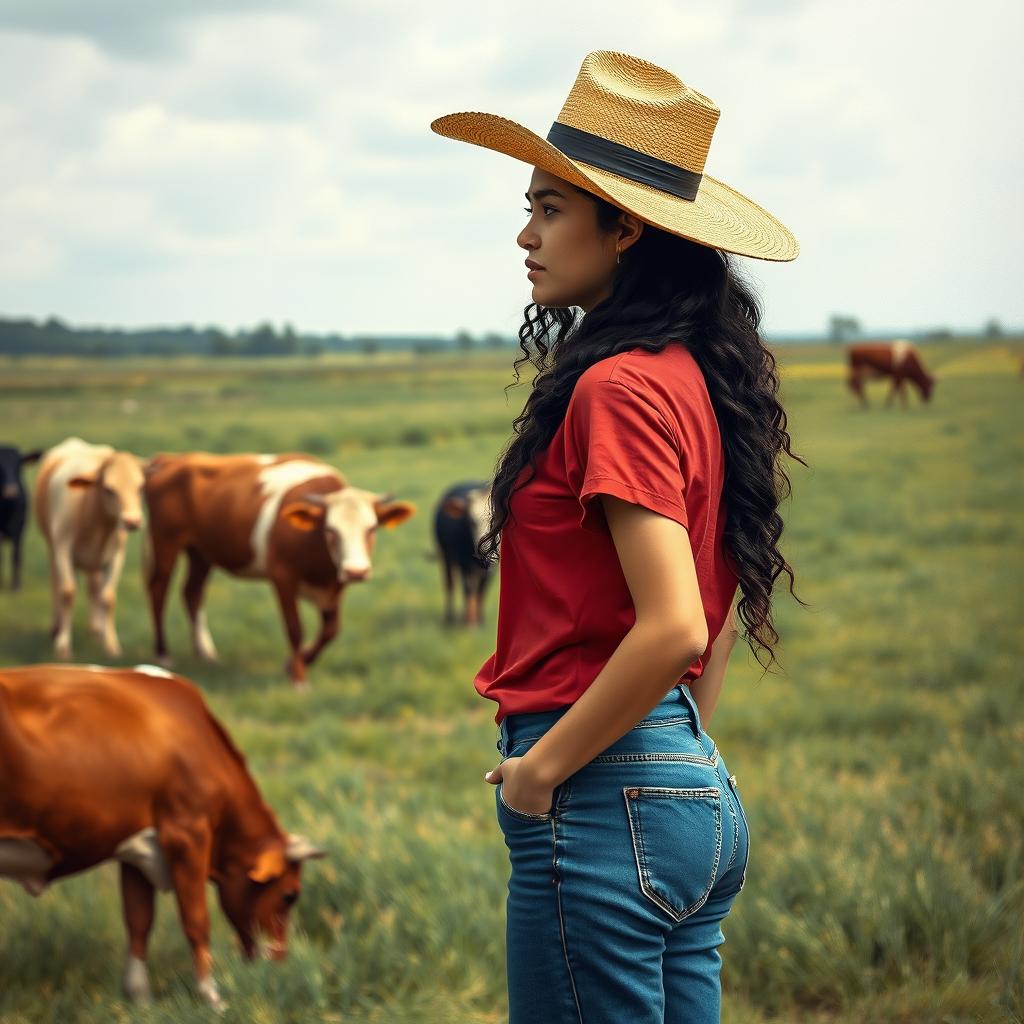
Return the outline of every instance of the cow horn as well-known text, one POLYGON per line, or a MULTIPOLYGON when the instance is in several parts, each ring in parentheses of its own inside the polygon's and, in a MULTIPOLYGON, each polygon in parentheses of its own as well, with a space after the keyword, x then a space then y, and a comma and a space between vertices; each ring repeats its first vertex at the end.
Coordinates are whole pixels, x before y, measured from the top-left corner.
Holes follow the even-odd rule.
POLYGON ((287 839, 286 856, 289 861, 300 862, 309 859, 317 859, 326 857, 326 851, 314 846, 308 838, 299 834, 289 833, 287 839))

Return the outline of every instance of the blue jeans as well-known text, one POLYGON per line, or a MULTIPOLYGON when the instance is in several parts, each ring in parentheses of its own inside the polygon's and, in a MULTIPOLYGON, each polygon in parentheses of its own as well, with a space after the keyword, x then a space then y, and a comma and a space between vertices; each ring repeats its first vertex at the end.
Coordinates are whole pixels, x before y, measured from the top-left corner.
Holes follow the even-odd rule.
MULTIPOLYGON (((505 804, 500 783, 496 788, 497 817, 511 856, 506 939, 510 1024, 709 1024, 720 1020, 721 923, 744 884, 748 857, 748 828, 735 783, 712 739, 701 727, 698 710, 688 686, 677 686, 636 726, 554 790, 552 808, 545 814, 526 813, 505 804)), ((523 755, 569 708, 511 715, 502 720, 498 748, 503 758, 523 755)))

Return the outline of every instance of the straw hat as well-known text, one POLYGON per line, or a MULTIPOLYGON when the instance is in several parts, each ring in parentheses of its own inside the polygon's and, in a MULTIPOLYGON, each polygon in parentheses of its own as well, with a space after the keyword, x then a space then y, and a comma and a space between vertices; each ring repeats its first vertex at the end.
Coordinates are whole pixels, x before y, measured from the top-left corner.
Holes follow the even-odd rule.
POLYGON ((545 139, 513 121, 492 114, 473 112, 453 113, 432 121, 431 129, 442 136, 492 149, 543 169, 630 212, 647 223, 693 241, 744 256, 771 261, 792 261, 800 247, 791 232, 771 214, 738 192, 703 172, 706 158, 720 110, 710 99, 685 84, 670 72, 637 57, 610 51, 588 53, 563 108, 545 139))

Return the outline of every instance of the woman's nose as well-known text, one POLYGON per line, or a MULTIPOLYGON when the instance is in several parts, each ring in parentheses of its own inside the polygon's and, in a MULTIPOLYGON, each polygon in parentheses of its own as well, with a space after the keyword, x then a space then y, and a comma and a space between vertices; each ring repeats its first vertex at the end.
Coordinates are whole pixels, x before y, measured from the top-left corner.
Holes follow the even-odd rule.
POLYGON ((540 245, 535 233, 529 230, 529 228, 525 228, 517 235, 517 242, 518 246, 529 251, 535 250, 540 245))

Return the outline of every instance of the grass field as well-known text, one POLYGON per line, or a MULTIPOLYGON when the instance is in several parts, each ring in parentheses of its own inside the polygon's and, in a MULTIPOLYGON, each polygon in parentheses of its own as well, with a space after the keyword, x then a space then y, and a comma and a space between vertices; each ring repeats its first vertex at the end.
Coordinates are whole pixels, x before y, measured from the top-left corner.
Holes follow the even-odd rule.
MULTIPOLYGON (((1018 345, 981 343, 923 350, 940 379, 931 405, 883 409, 879 384, 865 413, 843 388, 838 348, 795 347, 780 352, 794 444, 811 468, 794 467, 784 546, 808 609, 781 594, 776 605, 784 672, 763 677, 746 648, 737 648, 712 732, 737 775, 753 832, 748 884, 725 925, 724 1022, 1019 1022, 1024 1016, 1024 629, 1024 389, 1018 345)), ((310 451, 338 464, 353 482, 417 502, 418 516, 378 540, 374 579, 345 598, 343 633, 314 668, 311 693, 295 694, 283 680, 284 635, 269 586, 213 576, 207 608, 223 664, 211 667, 191 659, 180 601, 170 603, 170 636, 178 670, 196 680, 247 756, 255 777, 286 828, 303 831, 330 850, 330 859, 308 864, 288 962, 247 966, 238 959, 228 926, 215 910, 215 951, 230 1022, 370 1022, 414 1024, 499 1022, 504 1012, 503 909, 508 860, 483 772, 497 761, 493 707, 472 690, 471 675, 492 650, 496 591, 489 596, 487 628, 472 632, 443 630, 438 564, 431 559, 430 521, 435 496, 450 481, 489 474, 526 389, 505 393, 511 356, 490 354, 318 362, 23 362, 0 364, 1 443, 46 447, 71 433, 135 450, 310 451)), ((114 868, 107 866, 32 898, 0 882, 0 1021, 11 1024, 208 1020, 193 994, 189 956, 170 898, 161 896, 150 961, 157 1005, 135 1014, 118 989, 124 942, 114 868)), ((44 547, 34 525, 28 530, 24 590, 0 593, 0 665, 49 661, 49 598, 44 547)), ((151 635, 140 583, 138 538, 133 538, 117 611, 126 664, 151 659, 151 635)), ((78 604, 75 660, 101 661, 78 604)))

